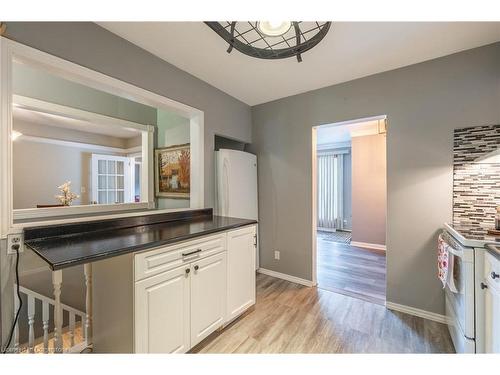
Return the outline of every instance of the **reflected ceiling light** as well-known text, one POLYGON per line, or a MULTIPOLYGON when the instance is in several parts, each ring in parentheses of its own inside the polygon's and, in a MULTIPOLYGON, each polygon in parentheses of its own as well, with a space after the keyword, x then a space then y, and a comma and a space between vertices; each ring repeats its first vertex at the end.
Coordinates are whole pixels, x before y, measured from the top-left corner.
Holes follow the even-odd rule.
POLYGON ((260 32, 266 36, 271 37, 276 37, 281 36, 287 33, 291 27, 292 23, 289 21, 257 21, 257 27, 260 32))
POLYGON ((22 133, 14 130, 11 133, 11 137, 12 141, 14 141, 18 138, 23 135, 22 133))

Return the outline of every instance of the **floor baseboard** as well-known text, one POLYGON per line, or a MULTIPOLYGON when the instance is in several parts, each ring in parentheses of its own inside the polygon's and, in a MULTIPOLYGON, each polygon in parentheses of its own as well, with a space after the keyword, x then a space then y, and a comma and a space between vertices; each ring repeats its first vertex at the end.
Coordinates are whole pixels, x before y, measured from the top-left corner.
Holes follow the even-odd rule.
POLYGON ((374 249, 379 250, 386 251, 386 246, 384 245, 368 243, 353 241, 351 239, 351 241, 350 245, 353 246, 363 248, 374 249))
POLYGON ((314 285, 312 281, 300 278, 290 275, 270 270, 262 268, 260 268, 256 271, 259 273, 274 277, 288 281, 303 285, 309 287, 315 286, 314 285))
POLYGON ((405 305, 403 305, 388 301, 386 301, 386 306, 388 309, 408 314, 445 324, 447 324, 447 320, 446 316, 439 314, 420 309, 405 305))

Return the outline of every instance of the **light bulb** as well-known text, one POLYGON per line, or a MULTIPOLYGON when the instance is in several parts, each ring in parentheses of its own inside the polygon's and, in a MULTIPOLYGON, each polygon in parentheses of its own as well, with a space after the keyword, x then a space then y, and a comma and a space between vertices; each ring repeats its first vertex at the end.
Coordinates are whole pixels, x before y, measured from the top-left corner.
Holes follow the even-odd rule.
POLYGON ((260 32, 266 36, 273 37, 281 36, 287 33, 291 26, 291 21, 260 21, 257 23, 257 27, 260 32))
POLYGON ((273 29, 279 28, 282 24, 284 22, 280 21, 268 21, 270 27, 275 28, 273 29))

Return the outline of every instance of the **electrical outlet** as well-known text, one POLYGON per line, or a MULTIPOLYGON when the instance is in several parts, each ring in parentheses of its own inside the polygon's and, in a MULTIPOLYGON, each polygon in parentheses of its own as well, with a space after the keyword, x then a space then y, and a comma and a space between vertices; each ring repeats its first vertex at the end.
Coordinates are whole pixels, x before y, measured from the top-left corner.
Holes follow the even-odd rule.
POLYGON ((24 249, 24 241, 23 234, 21 233, 17 233, 15 234, 11 234, 7 235, 7 254, 16 254, 15 247, 18 246, 20 247, 18 249, 19 253, 22 253, 24 249))
POLYGON ((280 251, 274 251, 274 256, 275 260, 280 260, 280 251))

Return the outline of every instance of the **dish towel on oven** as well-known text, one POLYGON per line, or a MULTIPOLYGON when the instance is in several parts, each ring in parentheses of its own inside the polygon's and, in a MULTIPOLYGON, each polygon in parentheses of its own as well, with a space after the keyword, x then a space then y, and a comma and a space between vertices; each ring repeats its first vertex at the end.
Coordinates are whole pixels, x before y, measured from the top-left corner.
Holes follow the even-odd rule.
POLYGON ((443 285, 443 290, 446 286, 448 278, 449 258, 448 246, 444 240, 441 233, 438 238, 438 251, 437 255, 438 273, 438 277, 441 281, 443 285))

